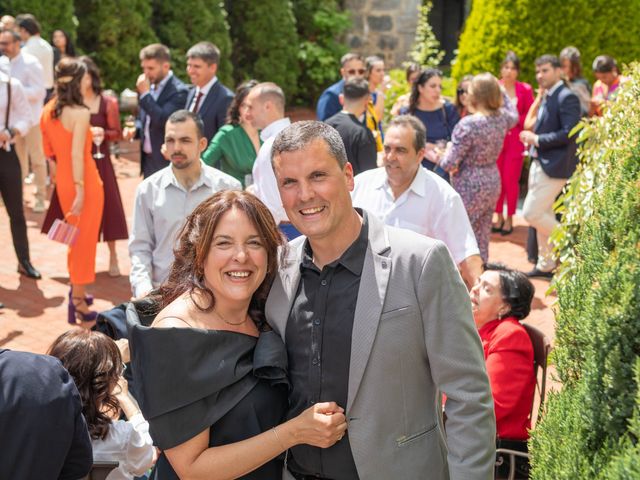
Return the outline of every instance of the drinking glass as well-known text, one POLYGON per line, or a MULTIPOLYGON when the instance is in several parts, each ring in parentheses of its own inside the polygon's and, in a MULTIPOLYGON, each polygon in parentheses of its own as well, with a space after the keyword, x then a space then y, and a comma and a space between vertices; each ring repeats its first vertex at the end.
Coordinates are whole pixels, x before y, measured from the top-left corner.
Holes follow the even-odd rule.
MULTIPOLYGON (((131 115, 129 115, 125 117, 125 121, 124 125, 126 129, 135 130, 135 116, 131 115)), ((133 142, 134 139, 133 136, 129 139, 129 142, 133 142)))
POLYGON ((104 129, 101 127, 92 127, 91 129, 93 136, 93 142, 96 146, 97 152, 92 156, 96 159, 101 159, 105 157, 105 155, 101 153, 99 149, 104 140, 104 129))

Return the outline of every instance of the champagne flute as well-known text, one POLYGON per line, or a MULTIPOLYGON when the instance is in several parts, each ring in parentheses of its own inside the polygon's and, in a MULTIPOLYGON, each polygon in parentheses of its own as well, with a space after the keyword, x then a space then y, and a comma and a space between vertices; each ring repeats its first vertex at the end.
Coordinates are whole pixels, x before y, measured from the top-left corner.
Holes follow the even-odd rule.
POLYGON ((93 142, 96 146, 97 152, 92 156, 96 159, 101 159, 106 156, 100 152, 100 147, 104 140, 104 129, 101 127, 92 127, 91 129, 93 136, 93 142))
MULTIPOLYGON (((131 115, 127 115, 125 118, 125 128, 129 130, 135 130, 135 116, 131 115)), ((133 142, 134 139, 133 136, 129 139, 129 142, 133 142)))

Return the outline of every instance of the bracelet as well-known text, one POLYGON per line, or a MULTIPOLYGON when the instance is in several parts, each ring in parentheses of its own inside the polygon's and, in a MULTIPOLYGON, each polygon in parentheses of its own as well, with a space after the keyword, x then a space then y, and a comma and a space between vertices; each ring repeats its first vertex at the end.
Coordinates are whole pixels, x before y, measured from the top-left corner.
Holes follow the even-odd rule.
POLYGON ((272 427, 271 431, 272 430, 280 446, 283 450, 287 450, 283 443, 282 442, 277 431, 276 427, 272 427))

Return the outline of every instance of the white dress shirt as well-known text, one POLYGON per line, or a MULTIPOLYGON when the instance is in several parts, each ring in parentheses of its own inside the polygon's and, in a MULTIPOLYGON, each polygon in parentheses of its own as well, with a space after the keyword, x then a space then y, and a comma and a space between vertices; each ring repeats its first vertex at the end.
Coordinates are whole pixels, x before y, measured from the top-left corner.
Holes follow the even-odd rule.
POLYGON ((257 197, 264 202, 271 212, 275 220, 276 224, 289 221, 281 201, 276 179, 271 162, 271 149, 276 136, 291 123, 289 118, 284 118, 271 123, 260 132, 260 137, 263 142, 258 154, 252 170, 254 192, 257 197))
POLYGON ((388 182, 385 167, 364 171, 355 177, 355 187, 352 193, 353 206, 367 210, 388 225, 407 229, 443 241, 448 248, 457 265, 469 256, 479 254, 479 250, 465 207, 459 194, 445 181, 434 173, 420 167, 410 187, 396 199, 388 182))
POLYGON ((200 110, 205 100, 207 95, 211 89, 217 81, 217 76, 214 76, 209 82, 202 87, 196 87, 195 93, 191 103, 188 110, 193 113, 195 106, 199 93, 203 93, 202 94, 200 101, 198 105, 198 110, 200 110))
POLYGON ((43 77, 43 70, 37 58, 27 53, 21 52, 10 60, 7 56, 0 57, 1 69, 20 81, 30 106, 31 114, 30 124, 33 126, 39 124, 46 92, 43 77))
POLYGON ((128 421, 120 420, 112 422, 105 439, 92 439, 93 455, 94 461, 119 461, 119 466, 108 474, 107 480, 131 480, 136 476, 143 475, 153 464, 155 453, 153 442, 149 434, 149 424, 139 412, 128 421))
POLYGON ((27 41, 22 48, 22 52, 25 52, 37 58, 43 70, 43 78, 45 89, 52 89, 54 86, 54 57, 53 50, 50 44, 39 36, 33 34, 27 41))
POLYGON ((173 251, 177 235, 189 214, 203 201, 220 190, 229 189, 242 189, 240 182, 234 178, 201 162, 201 176, 188 192, 179 182, 174 175, 173 166, 167 166, 152 175, 139 184, 136 191, 132 229, 129 239, 129 252, 131 261, 130 280, 134 297, 138 297, 158 286, 167 278, 174 258, 173 251))
MULTIPOLYGON (((11 77, 11 106, 7 105, 8 97, 7 92, 9 76, 0 71, 0 132, 8 127, 13 128, 17 134, 25 135, 32 126, 30 107, 23 88, 19 80, 11 77), (9 126, 5 125, 6 112, 8 107, 10 107, 9 116, 9 126)), ((0 144, 0 148, 6 148, 4 144, 0 144)))

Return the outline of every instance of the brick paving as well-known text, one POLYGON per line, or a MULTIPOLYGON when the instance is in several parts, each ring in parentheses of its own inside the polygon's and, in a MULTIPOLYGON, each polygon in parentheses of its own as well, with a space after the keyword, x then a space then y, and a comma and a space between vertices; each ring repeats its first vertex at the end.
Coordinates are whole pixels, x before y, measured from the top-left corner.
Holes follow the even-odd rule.
MULTIPOLYGON (((32 262, 44 277, 38 281, 27 278, 16 273, 17 264, 11 241, 8 217, 4 208, 0 206, 0 242, 3 246, 3 258, 0 264, 0 300, 6 305, 0 312, 0 348, 5 348, 43 353, 58 335, 71 328, 67 323, 68 274, 66 268, 66 247, 50 240, 40 233, 40 227, 45 215, 32 213, 34 186, 26 185, 25 191, 26 210, 32 262)), ((88 290, 95 295, 95 308, 100 311, 127 300, 130 296, 128 278, 129 264, 126 241, 120 241, 116 243, 122 277, 114 278, 107 275, 109 256, 107 245, 103 242, 98 245, 96 265, 97 275, 95 284, 88 290)), ((531 268, 526 259, 524 248, 527 230, 526 223, 516 215, 513 234, 505 237, 494 234, 491 239, 489 260, 502 262, 512 267, 526 271, 531 268)), ((554 339, 554 320, 551 306, 555 300, 555 295, 547 296, 548 280, 534 280, 536 294, 528 322, 544 331, 550 338, 554 339)), ((112 158, 119 184, 129 226, 132 219, 132 210, 135 188, 140 181, 138 162, 122 157, 112 158)), ((135 144, 125 144, 125 148, 135 150, 135 144)))

